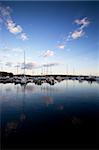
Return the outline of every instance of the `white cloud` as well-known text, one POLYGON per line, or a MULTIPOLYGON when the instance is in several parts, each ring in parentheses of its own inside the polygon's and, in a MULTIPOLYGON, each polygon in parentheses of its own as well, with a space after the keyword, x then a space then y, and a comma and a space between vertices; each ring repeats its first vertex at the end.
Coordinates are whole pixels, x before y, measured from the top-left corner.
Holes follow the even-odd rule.
POLYGON ((60 63, 58 62, 55 62, 51 63, 43 64, 42 67, 47 67, 60 65, 60 63))
POLYGON ((69 41, 70 41, 83 37, 85 34, 84 28, 88 26, 90 23, 90 22, 86 16, 85 18, 81 19, 77 19, 73 22, 77 24, 75 25, 79 25, 78 26, 74 31, 70 32, 69 33, 67 37, 65 39, 67 40, 63 41, 65 44, 69 41))
MULTIPOLYGON (((33 70, 31 69, 36 68, 46 67, 57 66, 61 64, 59 62, 55 62, 49 63, 39 64, 39 63, 35 61, 32 61, 25 64, 25 69, 33 70)), ((24 69, 24 63, 21 63, 21 68, 24 69)))
POLYGON ((5 46, 4 48, 0 49, 4 54, 7 53, 9 54, 9 52, 14 52, 19 53, 23 52, 23 49, 19 47, 14 48, 5 46))
POLYGON ((13 62, 12 64, 12 62, 7 62, 5 65, 8 67, 12 67, 13 62))
POLYGON ((78 30, 74 31, 71 35, 71 36, 73 39, 77 39, 83 36, 85 33, 83 30, 78 30))
POLYGON ((7 25, 7 29, 10 30, 8 31, 14 34, 17 34, 22 32, 22 27, 20 25, 16 25, 12 20, 7 20, 6 27, 7 25))
POLYGON ((76 19, 74 22, 78 25, 80 25, 80 29, 82 29, 86 27, 90 24, 90 22, 87 18, 86 16, 85 18, 81 19, 76 19))
POLYGON ((25 34, 27 33, 24 33, 23 29, 18 23, 17 25, 15 21, 13 21, 11 14, 12 11, 10 7, 8 6, 6 6, 0 5, 0 23, 2 21, 10 33, 15 34, 13 35, 17 35, 18 34, 20 38, 18 38, 24 41, 28 39, 27 35, 25 34))
POLYGON ((11 11, 12 11, 10 7, 8 6, 5 7, 0 4, 0 11, 3 17, 7 17, 6 16, 10 17, 10 15, 11 11))
POLYGON ((48 50, 42 53, 43 58, 44 57, 49 57, 54 55, 54 51, 48 50))
POLYGON ((9 52, 10 50, 6 45, 4 48, 0 49, 2 52, 9 52))
POLYGON ((22 33, 19 35, 19 39, 24 40, 22 41, 28 40, 28 38, 26 34, 27 33, 22 33))
POLYGON ((0 54, 0 59, 3 61, 9 59, 11 55, 9 54, 0 54))
POLYGON ((21 67, 23 70, 25 66, 25 70, 26 69, 31 70, 34 68, 38 67, 38 66, 37 62, 33 61, 31 62, 29 62, 25 64, 25 65, 24 67, 24 63, 21 64, 22 67, 21 67))
POLYGON ((60 49, 64 49, 65 48, 65 44, 60 44, 62 45, 58 45, 59 50, 60 49))
POLYGON ((19 65, 21 64, 17 64, 13 67, 17 67, 16 68, 21 66, 19 65))
POLYGON ((12 51, 15 52, 20 52, 18 53, 23 52, 23 49, 19 47, 15 48, 13 48, 12 51))

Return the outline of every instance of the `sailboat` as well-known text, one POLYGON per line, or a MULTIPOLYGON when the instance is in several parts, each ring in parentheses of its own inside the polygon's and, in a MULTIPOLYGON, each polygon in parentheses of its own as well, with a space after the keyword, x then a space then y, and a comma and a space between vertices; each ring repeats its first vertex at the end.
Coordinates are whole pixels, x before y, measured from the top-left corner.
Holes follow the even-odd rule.
POLYGON ((24 51, 24 75, 21 79, 21 85, 27 84, 28 81, 25 75, 25 49, 24 51))

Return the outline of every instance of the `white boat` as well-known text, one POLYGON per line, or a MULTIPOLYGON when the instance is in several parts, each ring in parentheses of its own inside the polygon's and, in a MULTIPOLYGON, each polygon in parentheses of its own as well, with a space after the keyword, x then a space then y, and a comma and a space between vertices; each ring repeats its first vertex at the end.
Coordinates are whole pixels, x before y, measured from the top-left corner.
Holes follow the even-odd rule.
POLYGON ((76 77, 73 77, 70 79, 75 80, 76 80, 76 77))
POLYGON ((60 76, 57 76, 56 79, 59 83, 60 82, 64 79, 60 76))
POLYGON ((84 80, 84 77, 79 76, 78 75, 77 80, 81 81, 84 80))
POLYGON ((19 79, 15 79, 14 82, 15 84, 19 84, 20 82, 20 80, 19 79))
POLYGON ((46 78, 46 82, 50 84, 50 85, 54 85, 57 81, 54 79, 55 78, 51 76, 46 78))
POLYGON ((27 82, 32 83, 33 83, 33 79, 29 78, 28 77, 27 82))
POLYGON ((28 81, 25 75, 23 78, 22 76, 20 83, 23 84, 27 84, 28 81))

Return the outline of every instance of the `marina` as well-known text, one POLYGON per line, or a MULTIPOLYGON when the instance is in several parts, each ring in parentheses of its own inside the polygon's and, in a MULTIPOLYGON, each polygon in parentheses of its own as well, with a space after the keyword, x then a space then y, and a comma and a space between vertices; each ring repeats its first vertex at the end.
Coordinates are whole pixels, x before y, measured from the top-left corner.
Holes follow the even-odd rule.
POLYGON ((38 76, 39 75, 35 76, 27 76, 29 75, 25 76, 24 75, 18 76, 16 75, 12 77, 7 76, 5 77, 0 77, 0 83, 4 83, 4 84, 8 83, 21 84, 21 85, 23 84, 34 83, 40 85, 44 83, 49 83, 50 85, 54 85, 54 84, 63 80, 78 80, 80 82, 86 81, 91 82, 89 83, 95 82, 99 83, 99 77, 97 76, 79 76, 75 75, 77 76, 71 75, 65 75, 67 76, 63 75, 58 76, 60 75, 54 75, 38 76))
POLYGON ((15 1, 5 0, 0 2, 0 150, 30 150, 35 149, 40 150, 67 150, 99 150, 99 43, 98 36, 99 20, 99 1, 26 1, 15 1))

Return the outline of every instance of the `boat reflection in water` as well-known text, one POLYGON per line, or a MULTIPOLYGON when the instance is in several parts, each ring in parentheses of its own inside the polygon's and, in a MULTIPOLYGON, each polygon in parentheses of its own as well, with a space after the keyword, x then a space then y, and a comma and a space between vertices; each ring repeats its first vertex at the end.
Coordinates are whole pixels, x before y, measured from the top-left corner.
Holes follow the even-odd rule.
POLYGON ((99 84, 95 83, 90 84, 86 81, 82 82, 77 81, 65 80, 52 86, 46 83, 39 85, 35 85, 33 82, 23 86, 11 84, 0 84, 0 94, 1 116, 1 136, 2 148, 13 148, 11 149, 20 148, 97 148, 98 146, 97 132, 99 129, 98 124, 99 126, 99 94, 98 92, 99 88, 99 84))

